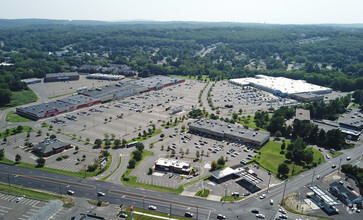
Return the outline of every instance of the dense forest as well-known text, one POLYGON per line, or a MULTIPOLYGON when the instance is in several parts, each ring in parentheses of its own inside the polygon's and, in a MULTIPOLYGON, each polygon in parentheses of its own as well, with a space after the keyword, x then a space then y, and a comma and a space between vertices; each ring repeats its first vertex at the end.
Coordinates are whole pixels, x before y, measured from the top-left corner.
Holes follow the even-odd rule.
POLYGON ((273 76, 283 76, 295 79, 302 79, 312 83, 343 91, 352 91, 363 88, 363 28, 348 26, 322 26, 242 24, 238 23, 183 23, 179 22, 117 23, 80 21, 76 22, 44 20, 0 20, 0 63, 5 62, 13 65, 0 65, 0 103, 8 103, 11 92, 28 88, 19 81, 24 78, 44 77, 46 73, 77 70, 84 65, 90 65, 106 67, 112 64, 123 64, 128 66, 142 77, 159 74, 166 75, 200 76, 206 75, 215 80, 252 76, 259 74, 265 74, 273 76))

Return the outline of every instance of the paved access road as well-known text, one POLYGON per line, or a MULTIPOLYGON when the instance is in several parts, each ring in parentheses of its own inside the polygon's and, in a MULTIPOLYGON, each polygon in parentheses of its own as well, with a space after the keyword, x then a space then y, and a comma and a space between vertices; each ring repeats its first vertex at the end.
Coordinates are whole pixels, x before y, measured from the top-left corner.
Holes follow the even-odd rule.
MULTIPOLYGON (((265 192, 253 195, 249 198, 237 203, 230 203, 216 202, 199 198, 182 196, 164 192, 153 191, 128 187, 123 185, 97 181, 92 178, 86 179, 58 174, 37 170, 0 164, 0 181, 13 183, 19 185, 65 194, 68 189, 74 190, 77 197, 93 199, 98 199, 97 192, 106 192, 105 197, 99 197, 104 201, 116 204, 132 205, 141 208, 147 208, 149 204, 157 206, 159 212, 170 213, 170 207, 173 215, 178 215, 182 216, 187 211, 193 212, 196 219, 198 213, 199 219, 215 219, 218 212, 222 213, 229 219, 255 219, 255 215, 250 212, 252 208, 258 208, 260 212, 266 215, 266 219, 272 219, 276 216, 278 209, 277 205, 281 200, 283 191, 285 184, 280 184, 269 190, 269 193, 265 192), (263 193, 267 193, 267 198, 263 200, 259 200, 259 195, 263 193), (274 205, 269 204, 270 199, 275 200, 274 205)), ((341 158, 343 163, 350 163, 354 164, 362 154, 363 150, 363 144, 353 149, 347 150, 341 155, 332 159, 312 170, 310 170, 286 182, 286 189, 285 196, 295 192, 311 183, 313 173, 323 176, 333 171, 331 167, 334 163, 338 168, 341 158), (349 161, 344 160, 348 155, 353 159, 349 161)))

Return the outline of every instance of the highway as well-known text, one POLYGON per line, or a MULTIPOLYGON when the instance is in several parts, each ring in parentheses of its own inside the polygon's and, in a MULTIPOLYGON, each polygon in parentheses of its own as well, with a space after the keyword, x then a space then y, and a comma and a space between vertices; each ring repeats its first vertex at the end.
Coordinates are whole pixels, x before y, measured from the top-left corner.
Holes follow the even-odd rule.
MULTIPOLYGON (((268 193, 266 190, 257 194, 252 195, 248 198, 236 203, 228 203, 211 201, 200 198, 182 196, 169 193, 129 187, 120 184, 116 184, 99 181, 92 178, 86 179, 47 172, 39 170, 0 164, 0 181, 7 183, 13 184, 65 194, 69 188, 75 192, 75 196, 85 198, 105 201, 116 204, 132 205, 139 208, 147 208, 151 204, 157 206, 157 212, 170 213, 173 215, 183 216, 186 211, 194 212, 194 219, 198 214, 198 219, 216 219, 216 215, 219 213, 226 215, 227 219, 256 219, 255 215, 251 213, 251 209, 256 208, 267 217, 265 219, 274 219, 278 210, 277 204, 281 201, 285 184, 283 183, 271 188, 268 193), (263 193, 267 193, 266 199, 260 201, 259 196, 263 193), (97 197, 97 192, 106 192, 105 197, 97 197), (269 204, 270 199, 274 199, 274 205, 269 204)), ((343 154, 337 157, 328 160, 314 169, 305 172, 286 182, 286 189, 285 196, 298 191, 310 184, 313 178, 313 173, 323 176, 330 173, 339 167, 340 160, 342 159, 342 164, 347 163, 355 164, 362 155, 363 149, 363 144, 353 149, 345 150, 343 154), (344 160, 348 155, 353 159, 349 161, 344 160), (338 167, 334 169, 331 167, 334 163, 338 167)))

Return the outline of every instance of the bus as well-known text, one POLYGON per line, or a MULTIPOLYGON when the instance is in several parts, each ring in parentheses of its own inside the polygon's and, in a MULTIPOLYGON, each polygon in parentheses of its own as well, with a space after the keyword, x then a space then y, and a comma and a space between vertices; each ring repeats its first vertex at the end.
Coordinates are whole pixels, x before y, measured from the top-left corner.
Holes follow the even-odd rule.
POLYGON ((137 142, 138 144, 138 141, 133 141, 135 142, 131 142, 127 144, 127 148, 128 148, 132 147, 136 145, 137 142))

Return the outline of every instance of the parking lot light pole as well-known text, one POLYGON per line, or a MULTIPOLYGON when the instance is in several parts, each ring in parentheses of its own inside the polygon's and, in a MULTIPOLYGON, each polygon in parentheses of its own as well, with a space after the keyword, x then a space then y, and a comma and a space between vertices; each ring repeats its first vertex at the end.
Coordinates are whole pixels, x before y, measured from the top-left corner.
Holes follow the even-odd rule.
POLYGON ((268 194, 270 186, 271 177, 272 175, 270 171, 269 173, 270 176, 269 179, 267 192, 268 194))

